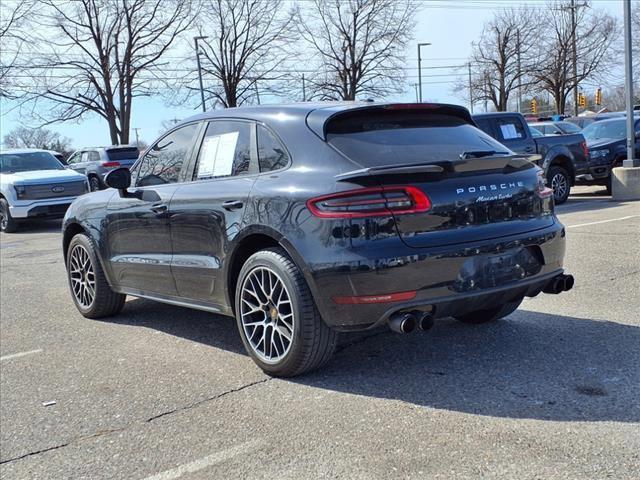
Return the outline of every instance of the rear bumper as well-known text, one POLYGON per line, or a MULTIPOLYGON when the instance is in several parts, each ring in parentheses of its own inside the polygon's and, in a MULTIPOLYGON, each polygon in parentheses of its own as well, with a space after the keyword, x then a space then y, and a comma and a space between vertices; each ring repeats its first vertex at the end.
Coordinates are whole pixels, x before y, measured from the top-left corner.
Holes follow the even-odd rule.
MULTIPOLYGON (((459 315, 475 310, 484 309, 539 293, 551 278, 562 272, 565 244, 564 227, 556 220, 552 226, 532 232, 473 243, 421 249, 407 247, 399 241, 371 251, 345 250, 333 253, 333 257, 340 260, 328 265, 310 264, 311 288, 318 308, 325 322, 336 330, 361 330, 375 327, 386 322, 389 316, 398 311, 412 308, 429 307, 435 318, 459 315), (494 270, 487 270, 499 260, 513 254, 516 259, 524 251, 538 260, 536 268, 520 269, 518 275, 503 276, 501 270, 492 278, 494 270), (382 295, 415 290, 414 298, 398 302, 353 304, 337 304, 334 297, 382 295), (384 257, 368 257, 368 253, 374 254, 384 252, 384 257), (469 279, 480 280, 475 283, 469 279)), ((521 267, 516 263, 507 268, 521 267)))
POLYGON ((10 206, 10 212, 12 217, 16 219, 23 219, 41 217, 50 217, 52 218, 63 217, 66 211, 76 197, 64 197, 53 200, 48 200, 22 201, 10 206))

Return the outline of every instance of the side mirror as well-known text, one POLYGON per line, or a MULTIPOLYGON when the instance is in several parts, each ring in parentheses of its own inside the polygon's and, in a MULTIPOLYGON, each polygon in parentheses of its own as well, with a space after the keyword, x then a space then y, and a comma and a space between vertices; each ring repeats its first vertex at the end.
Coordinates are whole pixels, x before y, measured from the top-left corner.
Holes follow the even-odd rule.
POLYGON ((105 184, 109 187, 117 189, 121 191, 121 193, 130 187, 131 183, 131 174, 128 168, 118 168, 111 171, 106 175, 105 180, 105 184))

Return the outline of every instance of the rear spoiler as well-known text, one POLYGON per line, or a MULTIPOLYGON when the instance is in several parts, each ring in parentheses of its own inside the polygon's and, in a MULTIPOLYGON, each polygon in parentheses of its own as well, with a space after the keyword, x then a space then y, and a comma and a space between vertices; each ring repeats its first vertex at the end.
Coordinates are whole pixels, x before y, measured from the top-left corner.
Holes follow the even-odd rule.
POLYGON ((447 172, 452 172, 461 173, 482 170, 497 170, 501 169, 506 172, 528 168, 530 168, 532 162, 531 157, 541 157, 539 156, 525 156, 516 154, 507 156, 498 156, 464 159, 453 161, 442 161, 437 163, 425 164, 395 165, 390 165, 366 168, 359 169, 339 174, 334 177, 337 181, 348 181, 360 178, 372 176, 427 173, 437 174, 447 172))
POLYGON ((350 102, 336 104, 313 110, 307 114, 306 122, 309 129, 313 132, 321 139, 326 141, 328 128, 331 123, 337 120, 344 119, 352 116, 373 114, 382 112, 389 113, 406 111, 405 112, 436 114, 454 116, 467 123, 475 125, 469 111, 465 108, 457 105, 424 103, 388 103, 350 102))

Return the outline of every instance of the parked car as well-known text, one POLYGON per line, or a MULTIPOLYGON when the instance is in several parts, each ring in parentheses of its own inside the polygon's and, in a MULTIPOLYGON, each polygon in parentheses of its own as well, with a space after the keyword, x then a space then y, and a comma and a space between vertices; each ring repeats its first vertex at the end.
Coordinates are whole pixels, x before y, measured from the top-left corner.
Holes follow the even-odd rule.
POLYGON ((123 307, 126 294, 236 317, 239 333, 248 353, 263 370, 273 375, 292 376, 314 369, 328 361, 336 345, 337 332, 369 329, 384 325, 403 334, 417 328, 428 329, 436 318, 452 316, 465 323, 483 323, 511 314, 526 296, 571 289, 573 278, 562 273, 566 231, 554 214, 552 190, 545 186, 541 170, 476 128, 466 108, 433 104, 381 104, 346 102, 234 108, 204 113, 180 123, 152 145, 131 170, 117 169, 107 174, 106 183, 113 188, 79 198, 68 211, 63 224, 63 249, 73 301, 84 317, 97 318, 117 314, 123 307))
POLYGON ((565 121, 549 121, 547 122, 536 122, 528 124, 530 128, 534 127, 541 131, 543 135, 563 135, 580 133, 581 129, 580 127, 573 123, 565 121))
POLYGON ((132 166, 138 158, 140 152, 138 147, 129 145, 117 145, 119 146, 101 147, 94 147, 84 148, 73 153, 67 161, 67 165, 72 169, 84 174, 88 177, 91 189, 93 191, 105 188, 104 177, 108 172, 116 168, 124 167, 128 168, 132 166))
POLYGON ((548 184, 552 187, 556 204, 562 204, 568 199, 570 188, 575 182, 576 175, 589 172, 587 143, 581 134, 574 134, 558 136, 546 136, 534 138, 527 123, 522 115, 518 113, 500 112, 473 115, 473 118, 478 127, 513 151, 522 154, 533 155, 537 154, 542 157, 539 163, 545 173, 548 184))
POLYGON ((565 121, 572 123, 578 126, 583 129, 595 122, 609 119, 622 117, 626 116, 626 112, 603 112, 595 115, 589 116, 568 117, 565 121))
MULTIPOLYGON (((611 169, 620 166, 627 155, 626 144, 627 135, 626 118, 617 117, 593 123, 582 131, 588 143, 590 155, 590 167, 588 172, 578 178, 581 183, 604 185, 608 194, 611 194, 611 169)), ((636 138, 640 137, 640 118, 635 116, 634 128, 636 138)), ((640 155, 640 142, 636 142, 636 156, 640 155)))
POLYGON ((13 149, 0 152, 0 230, 7 233, 17 231, 20 220, 45 217, 62 217, 70 204, 76 197, 85 193, 89 190, 88 182, 86 176, 73 171, 66 170, 60 162, 47 151, 34 149, 13 149))

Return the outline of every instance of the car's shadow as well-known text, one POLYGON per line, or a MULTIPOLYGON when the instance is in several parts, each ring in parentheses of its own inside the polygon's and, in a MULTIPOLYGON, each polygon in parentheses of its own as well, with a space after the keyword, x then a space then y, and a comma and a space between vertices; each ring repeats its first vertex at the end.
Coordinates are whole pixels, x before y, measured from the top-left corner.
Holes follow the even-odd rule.
MULTIPOLYGON (((640 328, 603 320, 591 320, 519 310, 508 318, 490 325, 469 326, 450 319, 439 320, 430 332, 400 335, 385 330, 344 336, 336 354, 329 364, 319 371, 289 381, 314 387, 364 396, 398 400, 419 406, 497 417, 543 419, 561 421, 605 421, 640 422, 640 328)), ((233 319, 141 300, 128 301, 123 313, 111 321, 157 329, 166 333, 237 353, 245 353, 233 319)))

